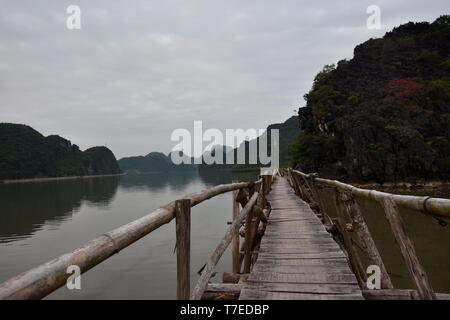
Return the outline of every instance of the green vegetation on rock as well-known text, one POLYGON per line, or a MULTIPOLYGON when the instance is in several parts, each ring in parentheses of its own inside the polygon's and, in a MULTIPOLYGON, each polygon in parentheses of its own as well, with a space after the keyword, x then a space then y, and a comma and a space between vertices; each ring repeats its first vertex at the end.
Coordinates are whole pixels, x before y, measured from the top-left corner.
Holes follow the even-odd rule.
POLYGON ((353 60, 339 62, 336 67, 328 65, 316 76, 310 92, 305 95, 307 105, 299 110, 299 122, 302 133, 290 148, 290 160, 300 169, 307 172, 318 172, 329 177, 347 180, 376 181, 380 182, 416 179, 450 179, 450 150, 448 146, 450 139, 450 74, 449 70, 450 34, 450 16, 442 16, 434 22, 408 23, 395 28, 380 39, 371 39, 355 48, 353 60))
POLYGON ((105 147, 97 147, 89 149, 84 152, 80 151, 78 146, 63 138, 55 135, 45 137, 31 127, 22 124, 0 123, 0 180, 9 179, 34 178, 108 174, 121 173, 113 153, 105 147))

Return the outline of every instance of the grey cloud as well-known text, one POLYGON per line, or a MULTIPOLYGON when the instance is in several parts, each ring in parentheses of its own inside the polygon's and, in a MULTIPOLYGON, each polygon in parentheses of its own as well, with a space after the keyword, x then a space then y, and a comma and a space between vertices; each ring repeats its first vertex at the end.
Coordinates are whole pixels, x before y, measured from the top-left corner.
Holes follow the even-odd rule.
POLYGON ((26 123, 45 134, 59 134, 84 147, 107 144, 120 157, 158 150, 168 152, 173 145, 170 141, 171 130, 181 127, 192 128, 194 120, 203 120, 205 128, 264 128, 270 123, 283 121, 294 114, 294 109, 303 104, 302 96, 310 89, 312 78, 326 64, 352 57, 354 46, 373 37, 379 37, 396 25, 409 21, 430 21, 444 13, 448 6, 447 1, 359 1, 306 1, 290 0, 170 1, 42 0, 38 2, 29 0, 13 1, 0 1, 2 9, 0 13, 0 99, 1 121, 26 123), (82 8, 82 30, 70 31, 65 28, 66 7, 75 2, 82 8), (366 30, 366 9, 371 3, 381 6, 383 31, 366 30))

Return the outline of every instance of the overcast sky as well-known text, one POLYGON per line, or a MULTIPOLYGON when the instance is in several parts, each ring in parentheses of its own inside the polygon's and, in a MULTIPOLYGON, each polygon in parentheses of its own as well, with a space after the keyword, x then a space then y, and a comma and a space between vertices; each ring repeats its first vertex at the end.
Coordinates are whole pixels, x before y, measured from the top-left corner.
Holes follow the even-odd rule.
POLYGON ((230 0, 160 0, 156 1, 44 0, 0 0, 0 121, 28 124, 45 135, 58 134, 77 144, 83 149, 97 145, 107 145, 118 157, 146 154, 151 151, 169 152, 176 143, 170 141, 171 132, 177 128, 193 129, 193 120, 202 120, 205 128, 263 128, 272 123, 282 122, 294 114, 297 107, 305 105, 302 97, 310 88, 313 77, 323 66, 352 56, 354 46, 373 37, 379 37, 399 24, 411 21, 432 21, 440 15, 448 12, 448 0, 419 1, 407 0, 370 1, 230 0), (66 9, 71 3, 81 7, 81 30, 68 30, 66 26, 66 9), (381 30, 368 30, 366 8, 374 3, 381 8, 381 30))

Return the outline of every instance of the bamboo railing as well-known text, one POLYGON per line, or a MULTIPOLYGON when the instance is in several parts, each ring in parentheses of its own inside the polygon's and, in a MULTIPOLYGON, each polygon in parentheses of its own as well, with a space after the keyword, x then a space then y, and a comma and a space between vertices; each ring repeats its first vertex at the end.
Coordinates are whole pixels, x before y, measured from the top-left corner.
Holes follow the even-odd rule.
POLYGON ((232 268, 233 272, 230 274, 224 274, 224 282, 230 282, 234 283, 239 281, 241 275, 250 273, 256 260, 255 252, 258 247, 267 222, 267 218, 270 213, 270 209, 265 197, 269 193, 271 185, 273 181, 274 175, 263 175, 257 192, 254 185, 247 188, 242 188, 233 194, 233 220, 225 235, 202 270, 201 275, 190 297, 191 300, 199 300, 203 298, 206 290, 210 287, 210 280, 217 264, 219 260, 231 242, 233 242, 232 251, 232 268), (244 236, 243 251, 240 250, 240 235, 244 236), (243 207, 239 213, 239 203, 243 207), (243 263, 243 269, 241 273, 242 265, 243 263))
POLYGON ((399 212, 399 207, 407 208, 421 212, 436 219, 443 225, 443 218, 450 217, 450 200, 427 197, 400 195, 358 188, 338 181, 319 178, 317 174, 307 174, 291 169, 280 169, 280 174, 287 177, 289 182, 299 196, 308 203, 322 219, 326 226, 347 254, 352 269, 356 276, 361 288, 365 291, 367 277, 360 254, 362 252, 370 265, 375 265, 379 267, 381 272, 381 289, 394 291, 392 282, 360 209, 354 197, 360 197, 374 200, 380 203, 395 239, 417 291, 417 296, 421 299, 437 299, 425 270, 419 260, 412 241, 407 234, 403 220, 399 212), (327 187, 334 190, 335 204, 337 218, 331 218, 324 209, 323 199, 318 192, 318 186, 327 187))
MULTIPOLYGON (((253 227, 253 216, 259 213, 256 206, 264 203, 265 196, 272 180, 272 176, 262 176, 260 180, 253 182, 241 182, 216 186, 196 193, 189 194, 180 199, 161 207, 147 215, 109 232, 103 234, 75 250, 23 273, 0 284, 0 299, 41 299, 65 284, 70 275, 67 272, 67 268, 72 265, 78 266, 82 274, 158 228, 176 219, 177 278, 177 299, 189 299, 190 295, 190 214, 191 208, 206 200, 221 194, 234 191, 238 192, 238 198, 234 198, 233 211, 238 210, 238 202, 244 207, 239 215, 235 215, 233 223, 229 228, 223 240, 219 245, 203 272, 191 298, 199 299, 205 290, 205 278, 207 284, 218 261, 231 240, 235 238, 239 233, 243 220, 250 216, 252 218, 245 228, 249 230, 253 227)), ((242 258, 238 245, 233 249, 234 264, 241 264, 242 258)), ((254 229, 244 241, 253 244, 254 229)), ((248 256, 252 253, 246 252, 245 257, 248 264, 248 256)))

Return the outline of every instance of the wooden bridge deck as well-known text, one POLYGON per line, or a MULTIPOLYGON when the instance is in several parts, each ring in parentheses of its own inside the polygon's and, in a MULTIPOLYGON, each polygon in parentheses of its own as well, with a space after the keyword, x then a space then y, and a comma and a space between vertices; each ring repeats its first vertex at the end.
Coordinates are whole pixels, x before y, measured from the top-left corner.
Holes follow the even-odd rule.
POLYGON ((277 177, 272 186, 272 190, 267 198, 271 205, 272 209, 267 227, 260 246, 259 255, 252 272, 243 286, 240 296, 240 300, 281 300, 286 299, 293 300, 297 299, 306 300, 327 300, 364 299, 355 277, 350 268, 345 254, 327 231, 320 220, 307 204, 296 195, 284 177, 277 177))

